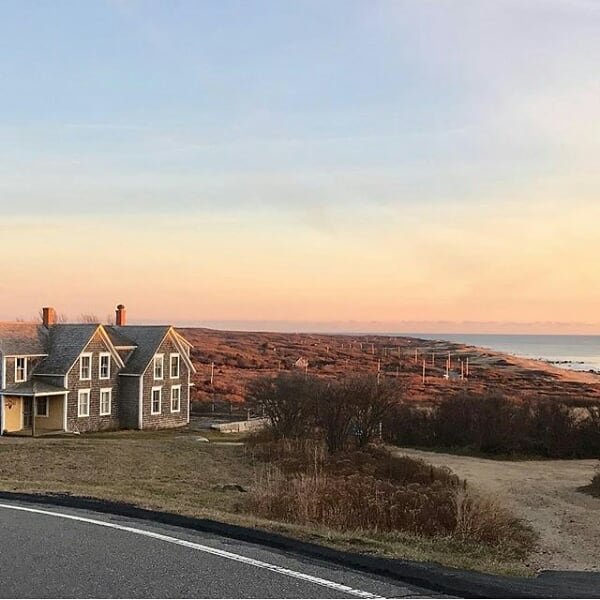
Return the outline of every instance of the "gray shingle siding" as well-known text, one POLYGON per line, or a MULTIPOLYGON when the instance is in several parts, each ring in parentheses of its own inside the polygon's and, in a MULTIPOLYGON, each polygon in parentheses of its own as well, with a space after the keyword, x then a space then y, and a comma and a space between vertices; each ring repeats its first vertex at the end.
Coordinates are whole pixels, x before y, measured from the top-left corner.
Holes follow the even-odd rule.
POLYGON ((77 358, 67 376, 68 399, 67 422, 67 427, 69 431, 87 432, 91 431, 114 430, 120 428, 119 413, 119 401, 120 395, 118 371, 119 367, 111 355, 110 379, 99 379, 99 370, 100 354, 109 352, 109 347, 98 331, 80 353, 91 353, 91 379, 83 381, 80 377, 80 366, 81 358, 77 358), (89 417, 78 417, 78 402, 79 390, 90 389, 89 417), (111 414, 106 416, 100 414, 100 392, 102 388, 111 389, 112 393, 111 408, 111 414))
POLYGON ((0 383, 2 383, 2 364, 6 361, 5 384, 7 388, 14 384, 15 360, 12 356, 2 357, 2 349, 14 355, 40 354, 29 357, 28 379, 67 389, 67 430, 84 432, 139 427, 140 385, 143 385, 142 407, 143 427, 153 429, 186 425, 189 420, 189 393, 190 367, 187 362, 189 354, 188 349, 169 326, 139 326, 107 327, 91 324, 74 325, 58 324, 47 329, 40 325, 0 324, 0 383), (90 408, 88 417, 78 417, 78 392, 83 389, 90 389, 90 408), (92 353, 92 375, 90 380, 80 380, 80 358, 83 353, 92 353), (100 392, 101 388, 110 388, 112 392, 111 415, 100 415, 100 392), (160 415, 151 415, 152 386, 162 385, 162 402, 160 415), (163 381, 154 381, 153 359, 158 352, 165 355, 163 381), (100 353, 110 353, 110 379, 99 380, 100 353), (171 390, 174 385, 181 385, 181 407, 179 413, 171 413, 171 390), (179 379, 170 379, 170 353, 181 354, 179 379))
POLYGON ((153 429, 182 426, 188 423, 189 417, 189 397, 188 378, 189 370, 184 360, 180 359, 180 376, 176 379, 170 379, 169 358, 171 353, 182 354, 179 348, 173 341, 169 335, 156 350, 155 354, 164 354, 163 380, 154 379, 153 361, 154 353, 143 375, 143 429, 153 429), (151 414, 152 387, 160 387, 162 392, 161 412, 157 415, 151 414), (180 413, 171 413, 171 388, 177 385, 181 385, 180 413))

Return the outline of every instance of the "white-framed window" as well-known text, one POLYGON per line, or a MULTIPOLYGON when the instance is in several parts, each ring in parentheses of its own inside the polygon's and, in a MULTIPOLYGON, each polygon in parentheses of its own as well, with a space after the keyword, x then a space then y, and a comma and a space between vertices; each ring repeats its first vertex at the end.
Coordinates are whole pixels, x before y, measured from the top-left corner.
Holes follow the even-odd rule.
POLYGON ((170 356, 170 379, 178 379, 180 376, 180 355, 177 353, 171 353, 170 356))
POLYGON ((111 373, 111 357, 110 353, 101 353, 99 356, 99 379, 105 380, 110 379, 111 373))
POLYGON ((81 354, 80 359, 80 380, 90 380, 92 373, 92 353, 84 353, 86 354, 81 354))
POLYGON ((49 403, 47 397, 35 398, 36 404, 36 416, 43 417, 49 417, 49 403))
POLYGON ((154 357, 154 380, 162 380, 164 372, 164 354, 156 354, 154 357))
POLYGON ((180 412, 181 404, 181 387, 182 386, 178 385, 171 388, 171 412, 176 413, 180 412))
POLYGON ((162 387, 153 387, 151 393, 151 414, 156 415, 161 413, 162 387))
POLYGON ((26 357, 17 357, 15 360, 15 383, 23 382, 27 380, 27 372, 28 362, 26 357))
POLYGON ((82 389, 78 391, 78 417, 89 417, 90 411, 90 389, 82 389))
POLYGON ((112 388, 100 388, 100 405, 99 414, 102 416, 106 416, 111 414, 112 390, 112 388))

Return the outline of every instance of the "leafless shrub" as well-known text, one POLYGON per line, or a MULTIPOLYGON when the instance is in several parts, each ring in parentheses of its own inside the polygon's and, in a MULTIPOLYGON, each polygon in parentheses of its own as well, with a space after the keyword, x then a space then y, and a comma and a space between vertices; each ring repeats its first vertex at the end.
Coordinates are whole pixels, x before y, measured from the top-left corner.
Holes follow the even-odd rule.
POLYGON ((396 383, 380 382, 372 376, 357 376, 340 379, 321 379, 304 375, 283 373, 274 378, 260 378, 250 384, 248 398, 259 414, 263 413, 269 418, 273 431, 280 437, 292 437, 300 435, 314 435, 316 431, 322 434, 330 453, 340 452, 355 446, 364 448, 377 437, 382 423, 390 409, 400 396, 401 389, 396 383))
POLYGON ((400 404, 392 408, 385 423, 384 431, 385 439, 396 444, 429 447, 459 448, 476 452, 499 455, 534 455, 552 458, 584 458, 600 456, 600 409, 596 406, 582 407, 576 410, 559 401, 526 400, 518 401, 495 394, 476 395, 467 394, 446 399, 432 409, 426 410, 416 405, 400 404))
POLYGON ((508 511, 497 498, 487 495, 478 494, 467 488, 459 488, 454 491, 454 497, 456 520, 454 534, 461 539, 466 540, 480 542, 490 545, 495 544, 511 545, 526 548, 531 547, 535 542, 536 537, 533 531, 508 511))
POLYGON ((254 452, 260 463, 254 488, 247 501, 251 511, 260 516, 279 521, 317 525, 340 531, 365 531, 379 533, 399 531, 432 537, 438 536, 492 545, 501 543, 517 554, 527 552, 534 540, 530 529, 515 519, 496 502, 465 490, 466 484, 447 469, 441 469, 412 458, 394 456, 381 447, 329 455, 323 441, 306 439, 255 443, 254 452))
POLYGON ((247 398, 258 414, 264 414, 269 420, 272 430, 276 437, 295 437, 307 434, 314 425, 314 400, 316 396, 315 385, 315 380, 296 373, 283 373, 274 378, 258 378, 249 384, 247 398))

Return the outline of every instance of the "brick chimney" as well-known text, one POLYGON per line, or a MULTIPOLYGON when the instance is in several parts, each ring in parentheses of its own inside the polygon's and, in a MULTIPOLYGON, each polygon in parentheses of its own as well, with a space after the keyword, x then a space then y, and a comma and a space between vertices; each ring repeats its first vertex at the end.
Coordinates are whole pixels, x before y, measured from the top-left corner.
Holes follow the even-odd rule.
POLYGON ((115 322, 117 326, 125 326, 126 324, 126 309, 124 305, 120 303, 117 307, 116 312, 116 317, 115 322))
POLYGON ((56 310, 51 307, 42 307, 42 317, 43 325, 47 328, 57 323, 57 317, 56 310))

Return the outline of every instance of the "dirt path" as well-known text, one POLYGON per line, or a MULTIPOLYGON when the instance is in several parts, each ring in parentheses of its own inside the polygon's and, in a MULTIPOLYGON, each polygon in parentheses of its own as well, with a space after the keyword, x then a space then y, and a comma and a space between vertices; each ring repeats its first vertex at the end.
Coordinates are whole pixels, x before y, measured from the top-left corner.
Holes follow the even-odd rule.
POLYGON ((405 449, 399 449, 399 453, 422 459, 435 465, 446 466, 475 486, 504 498, 515 514, 529 522, 540 534, 539 549, 530 557, 529 564, 536 569, 542 569, 600 571, 600 499, 577 491, 578 486, 588 485, 600 461, 594 460, 582 460, 526 461, 520 462, 500 461, 405 449))

